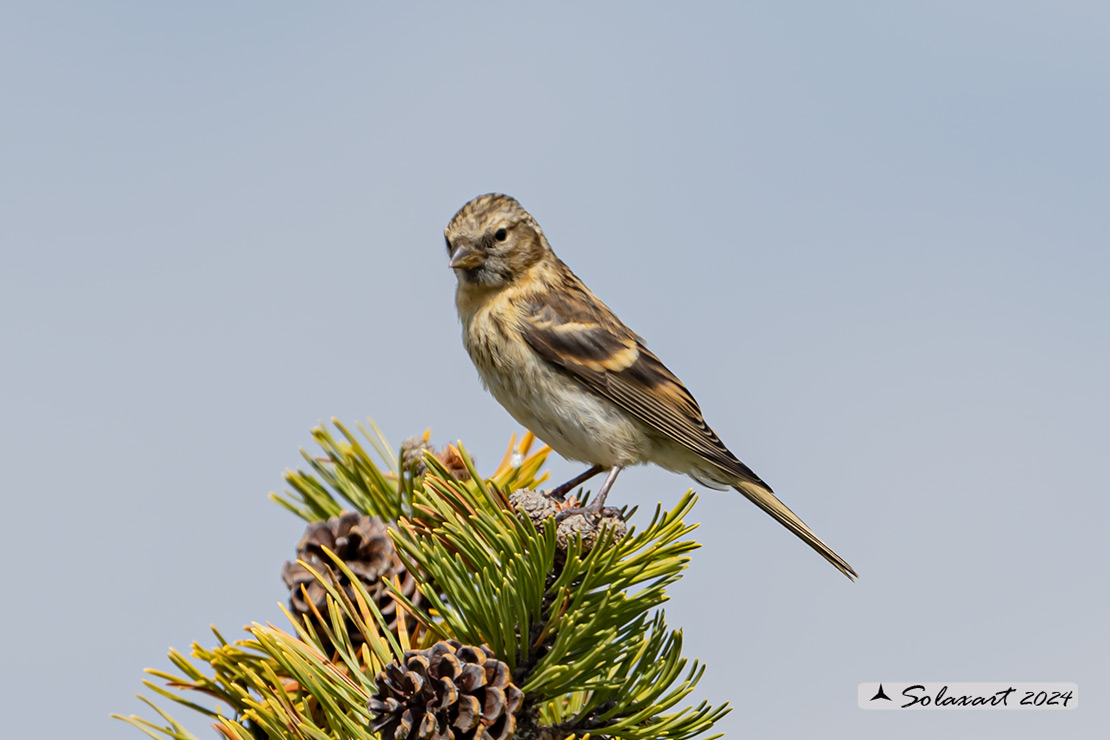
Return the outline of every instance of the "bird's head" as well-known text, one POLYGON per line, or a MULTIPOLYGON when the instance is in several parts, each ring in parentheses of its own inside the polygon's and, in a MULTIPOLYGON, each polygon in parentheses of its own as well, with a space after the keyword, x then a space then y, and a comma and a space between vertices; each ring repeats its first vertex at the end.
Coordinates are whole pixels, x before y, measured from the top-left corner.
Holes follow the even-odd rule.
POLYGON ((537 222, 514 198, 499 194, 486 194, 473 199, 458 211, 444 230, 450 268, 454 269, 460 283, 491 288, 503 287, 521 276, 551 251, 537 222))

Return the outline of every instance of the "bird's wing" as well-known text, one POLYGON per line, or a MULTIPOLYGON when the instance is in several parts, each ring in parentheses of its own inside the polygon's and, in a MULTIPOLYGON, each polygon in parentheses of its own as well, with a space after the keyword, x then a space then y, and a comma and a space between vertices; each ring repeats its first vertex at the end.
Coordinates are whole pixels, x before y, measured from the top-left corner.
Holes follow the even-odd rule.
POLYGON ((559 290, 549 291, 524 306, 523 335, 527 343, 544 359, 617 406, 654 431, 675 441, 742 480, 770 488, 730 452, 705 422, 697 402, 681 382, 644 344, 643 340, 620 321, 614 313, 576 279, 559 290))
POLYGON ((729 451, 705 422, 698 404, 681 382, 612 311, 575 278, 556 291, 549 291, 523 306, 522 332, 527 343, 543 358, 626 412, 654 431, 679 443, 734 477, 730 484, 804 541, 850 578, 857 577, 850 565, 815 535, 810 528, 775 496, 769 486, 729 451))

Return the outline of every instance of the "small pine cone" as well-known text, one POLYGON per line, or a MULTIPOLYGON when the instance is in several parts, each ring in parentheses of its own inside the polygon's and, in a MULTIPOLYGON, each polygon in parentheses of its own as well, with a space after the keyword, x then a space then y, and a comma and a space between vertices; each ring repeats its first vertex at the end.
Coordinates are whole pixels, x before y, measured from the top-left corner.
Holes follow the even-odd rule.
MULTIPOLYGON (((331 567, 344 590, 354 601, 354 589, 346 575, 336 569, 322 548, 328 548, 342 559, 373 599, 392 630, 396 630, 396 604, 381 581, 382 576, 399 579, 402 592, 416 604, 420 604, 421 596, 416 587, 416 581, 400 559, 388 535, 387 524, 377 517, 370 517, 354 511, 308 525, 298 546, 297 557, 319 572, 324 573, 331 567)), ((282 571, 282 579, 290 590, 290 606, 293 613, 311 617, 313 605, 322 615, 327 615, 326 590, 303 565, 286 561, 282 571)), ((361 634, 353 633, 352 638, 357 642, 361 642, 361 634)))
POLYGON ((405 652, 402 661, 389 664, 376 678, 376 692, 367 703, 372 715, 371 730, 380 733, 382 740, 506 740, 514 735, 516 723, 515 713, 521 708, 524 693, 511 682, 511 674, 507 664, 496 659, 486 646, 477 647, 465 646, 454 640, 438 642, 427 650, 405 652))
POLYGON ((556 544, 560 551, 567 551, 573 537, 576 533, 582 537, 582 552, 586 553, 593 549, 600 537, 603 530, 612 530, 610 544, 615 544, 624 538, 627 534, 628 529, 623 519, 618 516, 604 516, 595 524, 589 521, 585 515, 575 514, 559 522, 556 532, 556 544))
MULTIPOLYGON (((612 543, 620 542, 627 534, 627 526, 620 516, 603 516, 595 526, 582 514, 576 514, 558 522, 556 530, 556 545, 561 552, 566 551, 574 534, 581 534, 583 552, 589 552, 597 542, 603 529, 612 529, 612 543)), ((542 530, 545 519, 555 517, 564 507, 538 491, 520 490, 510 495, 509 502, 521 520, 530 520, 537 530, 542 530)))
POLYGON ((410 437, 402 443, 400 454, 402 470, 414 470, 417 477, 425 475, 427 468, 424 459, 424 451, 431 452, 453 477, 462 482, 469 481, 471 476, 457 448, 453 445, 449 444, 438 452, 424 437, 410 437))
POLYGON ((423 454, 425 450, 435 453, 434 447, 428 443, 424 437, 412 436, 403 441, 400 450, 401 466, 404 471, 415 469, 417 475, 421 477, 426 471, 426 465, 423 459, 423 454))
POLYGON ((559 504, 538 491, 524 489, 513 492, 509 497, 510 506, 522 521, 531 521, 538 531, 542 531, 545 519, 556 516, 559 510, 559 504))

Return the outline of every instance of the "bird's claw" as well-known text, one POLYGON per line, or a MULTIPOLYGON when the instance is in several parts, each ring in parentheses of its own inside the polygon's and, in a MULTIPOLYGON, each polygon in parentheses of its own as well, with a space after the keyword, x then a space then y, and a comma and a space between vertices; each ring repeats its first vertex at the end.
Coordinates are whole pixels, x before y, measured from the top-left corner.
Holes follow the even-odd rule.
POLYGON ((590 504, 586 506, 574 506, 563 509, 556 516, 556 522, 560 522, 574 515, 581 515, 596 525, 602 518, 609 517, 619 517, 622 513, 620 509, 613 507, 606 507, 595 504, 590 504))

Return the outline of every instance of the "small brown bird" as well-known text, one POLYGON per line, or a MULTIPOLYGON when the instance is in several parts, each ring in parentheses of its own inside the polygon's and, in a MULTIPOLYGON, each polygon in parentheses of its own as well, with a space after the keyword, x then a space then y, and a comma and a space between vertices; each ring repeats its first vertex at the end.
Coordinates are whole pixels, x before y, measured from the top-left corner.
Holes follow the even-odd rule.
POLYGON ((589 463, 591 468, 551 492, 560 496, 606 469, 610 472, 587 511, 598 514, 619 471, 626 466, 651 462, 720 490, 733 487, 795 534, 851 579, 857 573, 772 493, 772 489, 730 452, 704 420, 700 408, 688 390, 623 322, 555 255, 537 222, 515 199, 498 193, 475 197, 457 212, 444 231, 450 264, 458 279, 456 302, 463 329, 463 340, 485 386, 513 417, 567 459, 589 463))

